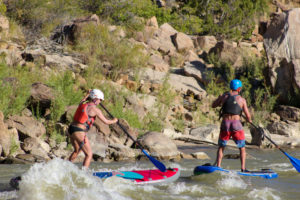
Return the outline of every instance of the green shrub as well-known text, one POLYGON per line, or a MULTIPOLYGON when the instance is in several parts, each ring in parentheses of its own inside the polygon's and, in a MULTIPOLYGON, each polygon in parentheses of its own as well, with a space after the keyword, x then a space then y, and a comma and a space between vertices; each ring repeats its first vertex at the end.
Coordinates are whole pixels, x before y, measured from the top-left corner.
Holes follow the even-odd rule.
POLYGON ((14 137, 11 137, 11 142, 9 152, 10 155, 12 155, 16 153, 20 147, 18 143, 14 137))
POLYGON ((148 112, 143 121, 144 127, 143 125, 144 129, 142 130, 152 131, 156 131, 160 132, 163 128, 163 122, 161 118, 153 115, 151 112, 148 112))
POLYGON ((125 119, 130 125, 131 126, 135 128, 141 129, 143 128, 138 116, 133 110, 129 109, 125 109, 124 106, 124 100, 122 101, 121 99, 125 99, 119 96, 118 97, 118 102, 117 100, 114 104, 110 104, 109 109, 111 110, 109 110, 112 114, 115 117, 119 119, 125 119))
POLYGON ((144 20, 139 20, 138 17, 141 17, 147 19, 153 17, 151 16, 156 16, 159 24, 164 22, 169 21, 172 17, 170 10, 157 8, 157 5, 150 0, 129 0, 125 1, 121 0, 104 0, 99 10, 98 14, 103 17, 109 20, 113 23, 120 25, 124 25, 131 28, 135 30, 141 30, 144 24, 144 20))
POLYGON ((255 108, 255 110, 262 111, 267 111, 272 112, 276 104, 278 96, 271 93, 271 88, 267 87, 265 78, 263 74, 266 67, 267 65, 266 60, 263 56, 263 58, 252 58, 244 59, 244 66, 239 73, 241 74, 240 78, 243 83, 242 94, 244 98, 246 98, 247 101, 249 105, 255 108), (254 85, 253 82, 261 82, 260 86, 259 84, 254 85))
POLYGON ((51 116, 52 120, 56 121, 60 120, 61 115, 65 112, 65 108, 70 105, 78 104, 83 97, 83 95, 82 91, 78 90, 74 90, 75 88, 76 82, 77 81, 72 78, 72 73, 70 72, 64 72, 66 73, 58 74, 52 74, 48 80, 47 81, 47 85, 52 86, 50 87, 54 88, 55 94, 55 99, 52 101, 51 106, 51 116))
POLYGON ((81 33, 80 39, 76 43, 74 50, 78 51, 84 54, 88 57, 89 62, 93 64, 98 67, 98 63, 101 61, 108 61, 112 65, 112 69, 110 69, 110 77, 114 80, 118 79, 119 74, 123 73, 130 68, 131 70, 144 66, 149 58, 142 53, 143 46, 133 44, 127 41, 126 39, 120 40, 118 38, 108 31, 107 27, 101 26, 88 25, 84 27, 81 33))
POLYGON ((219 74, 216 75, 212 72, 210 72, 206 74, 208 78, 209 82, 208 83, 205 87, 207 93, 211 95, 217 96, 223 94, 227 89, 226 85, 222 82, 219 82, 220 76, 219 74))
POLYGON ((9 115, 20 114, 23 109, 27 107, 27 101, 30 96, 31 83, 41 80, 42 78, 41 74, 37 70, 37 72, 32 71, 28 68, 19 66, 13 67, 9 67, 5 64, 0 64, 0 109, 4 114, 5 118, 9 115))
POLYGON ((173 125, 175 130, 179 132, 183 133, 185 128, 186 127, 184 118, 182 114, 177 113, 174 120, 171 121, 172 125, 173 125))
POLYGON ((169 76, 166 76, 163 81, 163 82, 162 86, 158 92, 157 97, 158 102, 159 102, 169 107, 173 104, 174 100, 177 95, 175 91, 171 88, 171 86, 168 81, 169 80, 169 76))
POLYGON ((4 5, 3 0, 0 0, 0 13, 1 15, 5 15, 7 9, 5 3, 4 5))
POLYGON ((33 29, 38 33, 42 32, 48 35, 52 28, 56 26, 64 23, 77 16, 80 16, 85 13, 78 6, 75 0, 26 0, 27 1, 21 0, 15 0, 11 3, 8 3, 8 7, 7 12, 8 16, 9 16, 17 21, 21 24, 25 25, 33 29))
MULTIPOLYGON (((56 130, 54 129, 50 134, 50 138, 54 140, 55 140, 56 144, 59 144, 66 141, 66 136, 62 135, 56 130)), ((48 129, 47 131, 49 131, 48 129)))
POLYGON ((205 0, 201 1, 195 0, 186 0, 181 6, 177 12, 187 13, 191 15, 197 16, 199 19, 203 20, 203 30, 200 34, 206 34, 215 35, 219 37, 233 38, 237 38, 246 37, 246 38, 250 36, 254 26, 255 15, 263 14, 263 12, 267 10, 266 0, 230 0, 226 1, 216 0, 205 0))

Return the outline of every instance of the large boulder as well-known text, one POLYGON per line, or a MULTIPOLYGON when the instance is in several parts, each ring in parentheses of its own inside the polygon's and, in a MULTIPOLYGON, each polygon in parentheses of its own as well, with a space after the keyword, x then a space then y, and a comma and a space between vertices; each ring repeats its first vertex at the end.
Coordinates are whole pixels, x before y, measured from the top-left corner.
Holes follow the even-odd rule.
POLYGON ((51 103, 54 99, 54 94, 53 89, 46 85, 42 83, 36 82, 38 83, 33 83, 31 87, 31 96, 29 100, 29 108, 34 108, 37 113, 45 114, 46 110, 50 108, 51 104, 51 103))
POLYGON ((280 117, 283 120, 288 120, 296 122, 298 122, 300 118, 300 109, 295 107, 290 106, 280 105, 276 110, 276 112, 280 117))
POLYGON ((153 54, 152 56, 151 54, 149 61, 149 65, 155 70, 163 72, 168 72, 169 68, 169 67, 168 63, 165 62, 161 56, 157 54, 153 54))
POLYGON ((176 50, 176 49, 172 42, 171 36, 177 33, 177 31, 171 26, 167 23, 166 23, 162 25, 161 25, 159 29, 158 29, 153 33, 153 37, 146 41, 146 42, 149 46, 151 48, 155 50, 157 50, 166 54, 171 52, 175 52, 176 50))
POLYGON ((290 121, 280 121, 278 122, 274 122, 268 125, 267 128, 272 134, 285 135, 283 136, 292 137, 300 137, 299 128, 300 130, 299 123, 294 122, 290 121))
POLYGON ((2 151, 4 156, 8 156, 10 152, 11 140, 12 139, 9 131, 8 130, 7 126, 4 122, 4 117, 2 112, 0 110, 0 148, 1 146, 0 154, 2 149, 2 151))
POLYGON ((108 150, 110 158, 111 159, 117 161, 122 161, 135 160, 135 159, 139 153, 134 149, 127 147, 121 144, 113 144, 109 145, 109 150, 108 150))
POLYGON ((10 116, 6 122, 6 123, 8 126, 8 128, 15 128, 17 129, 19 134, 20 134, 20 139, 23 140, 28 137, 31 137, 38 138, 42 136, 46 133, 46 130, 43 124, 35 119, 36 118, 26 116, 22 116, 14 115, 15 116, 10 116))
POLYGON ((279 96, 279 100, 283 103, 289 102, 289 96, 288 94, 292 95, 297 94, 300 88, 300 50, 298 47, 300 44, 299 34, 300 32, 300 22, 299 18, 300 14, 300 8, 295 8, 285 12, 279 13, 273 13, 273 14, 266 31, 264 35, 264 44, 268 60, 269 72, 268 74, 269 76, 272 88, 279 96))
POLYGON ((99 25, 100 25, 100 20, 98 16, 94 14, 86 17, 80 18, 74 20, 70 23, 59 26, 56 29, 53 33, 51 37, 51 39, 60 44, 71 43, 71 44, 75 42, 75 40, 80 38, 80 32, 82 29, 82 27, 88 24, 92 24, 96 26, 99 25))
POLYGON ((192 77, 187 77, 182 75, 173 73, 169 74, 165 72, 161 72, 153 70, 149 68, 146 68, 141 75, 141 79, 148 80, 152 82, 163 84, 163 81, 167 78, 168 82, 174 90, 180 94, 187 94, 189 90, 189 92, 194 93, 194 97, 195 96, 205 97, 207 93, 206 92, 203 85, 198 83, 199 82, 192 77))
POLYGON ((232 66, 238 68, 243 66, 243 61, 242 54, 243 50, 240 48, 234 43, 224 40, 217 43, 216 46, 210 49, 209 54, 213 54, 217 56, 220 60, 224 62, 228 62, 232 63, 232 66))
POLYGON ((199 48, 207 52, 211 51, 209 50, 216 46, 217 42, 217 39, 213 36, 198 36, 194 38, 194 44, 196 48, 199 48))
POLYGON ((183 33, 179 32, 175 34, 172 37, 173 44, 174 44, 177 50, 177 51, 181 52, 186 51, 190 49, 193 49, 194 47, 194 45, 192 39, 187 35, 183 33))
MULTIPOLYGON (((7 19, 8 18, 0 14, 0 33, 4 35, 4 37, 8 36, 9 30, 9 20, 7 19)), ((1 36, 0 34, 0 39, 2 39, 1 36)))
POLYGON ((219 126, 215 125, 205 125, 207 126, 203 126, 193 129, 191 129, 190 134, 191 135, 199 139, 211 141, 217 141, 219 136, 220 129, 219 126))
POLYGON ((184 73, 186 76, 190 76, 195 78, 197 80, 203 84, 206 84, 210 82, 208 81, 211 81, 208 76, 209 72, 213 72, 213 69, 211 68, 207 68, 204 62, 198 61, 194 61, 190 62, 186 62, 183 68, 184 69, 184 73))
POLYGON ((46 159, 49 159, 48 153, 50 152, 50 147, 47 143, 40 139, 31 137, 29 137, 25 139, 21 146, 22 146, 22 148, 26 153, 30 153, 31 154, 40 156, 46 159))
POLYGON ((114 130, 113 135, 116 136, 121 143, 121 144, 126 146, 127 147, 131 147, 133 143, 133 140, 129 137, 131 137, 135 140, 137 139, 138 133, 137 131, 130 127, 130 126, 127 121, 123 119, 119 119, 118 124, 113 124, 111 125, 113 130, 114 130), (126 133, 124 131, 125 129, 126 133))
POLYGON ((106 157, 106 152, 108 148, 108 143, 105 137, 101 133, 97 132, 97 130, 94 126, 88 131, 87 136, 89 140, 91 148, 93 152, 94 157, 98 158, 102 158, 102 159, 106 157))
POLYGON ((149 151, 151 155, 160 159, 176 159, 180 158, 180 154, 175 143, 170 139, 166 136, 161 133, 157 132, 146 132, 139 140, 143 147, 149 151))

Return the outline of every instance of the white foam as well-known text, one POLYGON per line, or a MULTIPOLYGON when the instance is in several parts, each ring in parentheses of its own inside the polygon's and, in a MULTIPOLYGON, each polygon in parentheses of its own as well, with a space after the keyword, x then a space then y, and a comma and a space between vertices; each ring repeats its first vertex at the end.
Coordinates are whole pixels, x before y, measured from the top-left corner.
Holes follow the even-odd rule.
POLYGON ((4 200, 9 199, 13 199, 17 198, 17 194, 16 191, 6 191, 4 192, 0 192, 0 199, 2 200, 3 199, 4 200))
POLYGON ((174 184, 171 184, 168 188, 169 193, 174 194, 191 193, 201 193, 203 192, 202 187, 197 185, 187 186, 186 183, 182 182, 174 184))
POLYGON ((270 164, 269 167, 273 169, 275 169, 275 171, 293 171, 294 169, 293 165, 290 163, 273 163, 275 164, 270 164))
POLYGON ((268 199, 276 200, 280 200, 281 198, 273 193, 277 192, 276 191, 272 189, 268 188, 263 188, 261 189, 255 189, 248 193, 247 197, 251 198, 249 199, 264 200, 270 200, 268 199))
POLYGON ((20 189, 18 193, 18 199, 31 200, 43 200, 62 199, 66 200, 73 199, 82 199, 80 200, 97 199, 107 200, 116 199, 129 199, 124 197, 116 191, 111 192, 104 187, 102 180, 98 178, 93 176, 89 171, 85 171, 81 170, 70 162, 56 158, 46 163, 39 163, 35 164, 22 176, 22 180, 20 183, 20 189))
POLYGON ((217 181, 217 185, 221 188, 226 190, 237 189, 235 188, 241 189, 245 189, 247 188, 247 184, 241 179, 241 177, 234 172, 228 172, 230 173, 225 172, 227 173, 221 173, 222 175, 222 179, 217 181))

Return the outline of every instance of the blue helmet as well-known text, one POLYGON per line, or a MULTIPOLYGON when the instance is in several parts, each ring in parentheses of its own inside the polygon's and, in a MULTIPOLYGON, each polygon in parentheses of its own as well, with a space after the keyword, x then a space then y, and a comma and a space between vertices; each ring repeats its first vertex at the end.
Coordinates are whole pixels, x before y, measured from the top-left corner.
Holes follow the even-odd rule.
POLYGON ((230 84, 230 89, 235 90, 236 90, 241 87, 242 87, 242 82, 240 80, 236 79, 235 79, 231 81, 230 84))

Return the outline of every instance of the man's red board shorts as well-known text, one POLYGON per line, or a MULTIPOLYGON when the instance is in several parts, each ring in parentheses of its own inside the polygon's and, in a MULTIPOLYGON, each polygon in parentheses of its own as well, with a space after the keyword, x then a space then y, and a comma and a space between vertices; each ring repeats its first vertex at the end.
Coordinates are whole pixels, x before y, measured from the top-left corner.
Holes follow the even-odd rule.
POLYGON ((232 137, 232 138, 235 142, 236 143, 238 148, 241 148, 245 146, 245 136, 242 124, 241 124, 240 120, 223 120, 221 124, 221 128, 220 132, 218 145, 222 147, 225 147, 227 143, 228 140, 232 137))

